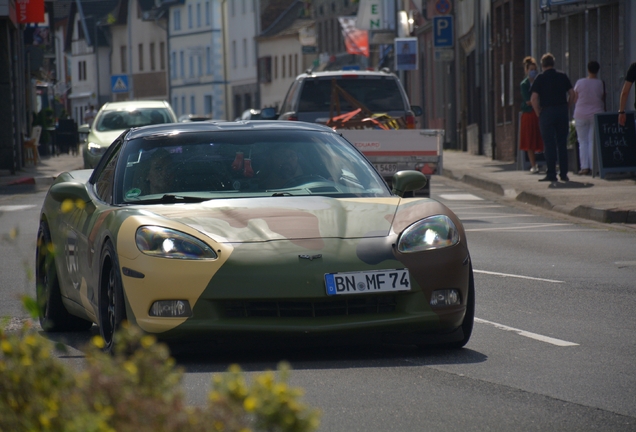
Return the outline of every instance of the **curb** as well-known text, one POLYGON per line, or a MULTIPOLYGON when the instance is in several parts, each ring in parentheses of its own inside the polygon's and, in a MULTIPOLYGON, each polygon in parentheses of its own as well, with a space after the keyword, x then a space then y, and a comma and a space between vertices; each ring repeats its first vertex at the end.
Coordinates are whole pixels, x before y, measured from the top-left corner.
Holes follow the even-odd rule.
POLYGON ((7 186, 24 185, 51 185, 54 181, 57 176, 43 176, 41 177, 25 177, 17 179, 8 183, 7 186))

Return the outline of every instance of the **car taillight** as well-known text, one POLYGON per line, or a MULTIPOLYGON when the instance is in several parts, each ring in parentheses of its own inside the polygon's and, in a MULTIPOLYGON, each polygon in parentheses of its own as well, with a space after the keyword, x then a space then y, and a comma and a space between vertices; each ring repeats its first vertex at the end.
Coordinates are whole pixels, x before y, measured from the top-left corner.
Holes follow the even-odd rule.
POLYGON ((415 116, 411 115, 406 115, 405 118, 406 125, 407 129, 415 129, 416 127, 416 125, 415 116))
POLYGON ((296 115, 292 115, 288 117, 287 116, 286 120, 294 121, 298 121, 298 117, 296 115))

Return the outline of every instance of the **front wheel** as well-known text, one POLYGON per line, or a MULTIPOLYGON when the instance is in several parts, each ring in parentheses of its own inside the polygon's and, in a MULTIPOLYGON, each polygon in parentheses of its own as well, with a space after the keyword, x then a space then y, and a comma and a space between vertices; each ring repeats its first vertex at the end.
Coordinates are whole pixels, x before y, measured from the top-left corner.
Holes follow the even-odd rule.
POLYGON ((113 352, 115 333, 121 326, 126 316, 122 282, 118 259, 115 249, 111 242, 107 241, 104 246, 102 251, 100 283, 99 290, 99 323, 100 333, 105 343, 104 352, 113 352))
POLYGON ((92 322, 70 314, 63 304, 55 263, 55 256, 49 228, 46 221, 41 221, 37 237, 36 260, 36 294, 39 311, 39 321, 43 330, 49 332, 86 331, 92 326, 92 322))

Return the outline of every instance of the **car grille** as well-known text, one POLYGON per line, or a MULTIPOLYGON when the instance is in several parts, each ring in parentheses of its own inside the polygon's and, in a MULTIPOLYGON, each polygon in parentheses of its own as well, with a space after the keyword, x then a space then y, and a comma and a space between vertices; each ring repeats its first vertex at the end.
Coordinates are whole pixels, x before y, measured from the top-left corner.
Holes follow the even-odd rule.
POLYGON ((322 317, 390 313, 396 310, 397 298, 393 295, 378 295, 374 296, 323 300, 289 301, 229 301, 222 303, 226 318, 265 317, 285 318, 290 317, 308 317, 315 318, 322 317))

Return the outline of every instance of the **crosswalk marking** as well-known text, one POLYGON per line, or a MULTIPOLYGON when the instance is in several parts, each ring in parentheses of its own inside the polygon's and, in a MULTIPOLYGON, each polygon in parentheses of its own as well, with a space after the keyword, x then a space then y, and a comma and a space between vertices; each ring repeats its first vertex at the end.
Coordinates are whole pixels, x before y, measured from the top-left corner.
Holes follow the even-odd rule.
POLYGON ((483 199, 475 195, 466 193, 459 193, 457 194, 439 194, 440 198, 447 200, 454 201, 483 201, 483 199))

